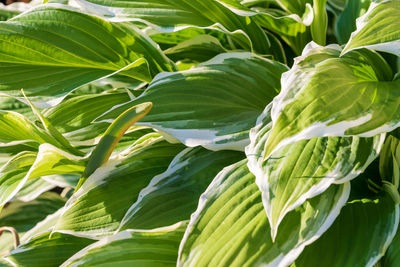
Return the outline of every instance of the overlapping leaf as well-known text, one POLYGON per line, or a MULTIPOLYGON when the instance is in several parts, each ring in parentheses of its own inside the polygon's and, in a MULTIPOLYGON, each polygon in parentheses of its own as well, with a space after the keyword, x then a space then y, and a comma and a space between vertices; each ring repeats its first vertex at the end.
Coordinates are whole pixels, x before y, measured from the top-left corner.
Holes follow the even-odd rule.
POLYGON ((335 32, 339 43, 342 44, 346 43, 349 39, 352 32, 356 30, 356 19, 365 13, 371 3, 371 0, 362 0, 360 1, 347 1, 346 5, 342 13, 338 17, 335 24, 335 32))
MULTIPOLYGON (((3 209, 0 218, 0 226, 7 226, 15 228, 18 233, 21 240, 25 237, 26 233, 38 223, 44 219, 50 214, 55 212, 65 204, 65 199, 54 193, 48 192, 43 194, 36 199, 30 202, 16 201, 10 203, 7 207, 3 209)), ((13 236, 9 233, 3 233, 0 238, 0 254, 3 255, 9 250, 13 248, 13 236)))
POLYGON ((340 48, 336 46, 319 47, 312 43, 305 49, 302 56, 296 60, 296 64, 282 76, 282 92, 274 99, 271 114, 273 122, 273 127, 267 141, 264 157, 269 157, 272 152, 288 144, 304 139, 327 136, 343 136, 358 135, 364 137, 371 137, 384 132, 390 131, 400 125, 400 92, 398 88, 400 83, 398 79, 393 80, 391 69, 379 55, 369 50, 364 50, 347 54, 339 58, 340 48))
POLYGON ((363 48, 368 48, 400 55, 400 22, 398 18, 398 15, 400 11, 400 0, 379 0, 381 1, 372 2, 367 12, 357 20, 357 30, 352 33, 349 41, 344 48, 343 53, 356 49, 363 48))
POLYGON ((293 262, 301 252, 305 246, 317 239, 332 223, 347 199, 350 188, 349 183, 331 186, 321 197, 314 198, 306 202, 298 209, 289 213, 281 224, 279 232, 274 243, 269 234, 270 230, 267 218, 261 200, 261 194, 254 181, 255 177, 250 173, 246 166, 246 159, 228 167, 220 172, 200 199, 198 209, 192 216, 181 245, 178 266, 251 266, 255 265, 272 266, 287 266, 293 262))
POLYGON ((50 233, 45 233, 38 236, 34 237, 26 243, 22 244, 16 249, 12 251, 6 258, 9 261, 13 263, 13 265, 21 266, 44 267, 59 266, 59 265, 81 249, 95 242, 95 240, 76 236, 58 233, 54 233, 50 237, 50 233))
POLYGON ((385 255, 382 260, 382 266, 385 267, 395 267, 400 261, 400 235, 399 228, 389 247, 385 254, 385 255))
POLYGON ((215 152, 207 150, 201 147, 187 148, 177 155, 164 173, 156 176, 151 180, 150 184, 141 191, 138 199, 129 209, 122 220, 120 229, 150 229, 169 225, 189 218, 191 213, 196 209, 199 197, 203 193, 217 173, 226 166, 238 161, 244 157, 243 153, 232 151, 219 151, 215 152))
POLYGON ((231 35, 235 41, 244 48, 249 50, 253 49, 259 53, 264 54, 268 53, 270 45, 267 37, 260 27, 249 18, 240 16, 231 11, 229 8, 214 0, 167 0, 163 1, 157 0, 147 0, 139 2, 124 0, 116 2, 111 0, 102 1, 96 0, 73 0, 72 2, 85 10, 115 21, 128 20, 140 21, 154 25, 159 26, 161 31, 169 32, 192 26, 203 27, 211 27, 215 29, 219 29, 231 35))
POLYGON ((45 111, 44 114, 52 124, 70 140, 74 141, 80 144, 87 140, 97 137, 105 132, 109 124, 91 124, 92 120, 114 106, 126 102, 130 100, 129 95, 125 93, 112 93, 110 94, 89 94, 70 98, 51 108, 45 111))
POLYGON ((110 237, 106 237, 99 241, 83 249, 64 262, 62 266, 97 266, 105 264, 120 264, 122 261, 125 266, 147 266, 151 267, 166 266, 176 266, 176 261, 179 245, 187 225, 186 221, 165 228, 148 231, 127 230, 110 237))
POLYGON ((47 144, 42 144, 39 148, 39 153, 31 152, 21 152, 7 162, 0 170, 0 206, 2 206, 13 197, 14 197, 29 179, 34 179, 46 175, 70 173, 77 174, 83 172, 86 163, 85 159, 71 155, 54 147, 54 146, 47 144))
POLYGON ((287 213, 301 205, 307 200, 322 193, 332 184, 338 184, 347 182, 362 173, 366 168, 378 155, 384 140, 385 135, 379 135, 374 138, 346 137, 325 137, 303 140, 287 145, 276 151, 266 160, 262 159, 266 148, 265 144, 271 127, 270 104, 258 120, 258 124, 250 133, 251 144, 245 149, 249 161, 248 165, 251 172, 255 174, 257 183, 262 193, 263 202, 271 227, 271 234, 274 239, 278 231, 278 226, 287 213))
POLYGON ((45 6, 41 6, 5 22, 0 22, 0 78, 3 82, 0 86, 0 92, 13 95, 19 95, 16 91, 23 88, 28 96, 60 97, 65 95, 74 89, 87 83, 117 72, 130 77, 146 81, 150 81, 155 74, 162 71, 174 71, 174 65, 166 58, 152 41, 138 30, 122 23, 110 23, 96 17, 87 15, 62 5, 53 4, 45 6))
POLYGON ((63 213, 53 231, 60 232, 69 233, 73 232, 88 236, 95 235, 108 235, 114 232, 119 226, 120 222, 129 208, 137 199, 141 190, 150 182, 153 177, 165 171, 175 155, 182 150, 182 146, 170 144, 165 141, 157 135, 152 134, 144 137, 126 154, 113 158, 101 167, 97 169, 68 201, 66 205, 63 213))
POLYGON ((399 220, 399 207, 389 196, 370 199, 355 200, 349 203, 342 209, 341 213, 333 224, 321 238, 305 249, 295 264, 296 267, 338 266, 371 267, 383 256, 397 231, 399 220))
POLYGON ((222 54, 207 62, 189 70, 170 74, 161 74, 154 79, 144 94, 132 101, 117 107, 96 120, 101 121, 110 121, 128 107, 145 102, 153 102, 153 108, 150 113, 141 120, 137 125, 143 125, 153 127, 191 147, 200 145, 213 150, 226 149, 243 150, 248 143, 248 131, 255 123, 257 117, 280 89, 279 80, 281 73, 285 71, 286 67, 279 63, 258 57, 249 53, 228 53, 222 54))

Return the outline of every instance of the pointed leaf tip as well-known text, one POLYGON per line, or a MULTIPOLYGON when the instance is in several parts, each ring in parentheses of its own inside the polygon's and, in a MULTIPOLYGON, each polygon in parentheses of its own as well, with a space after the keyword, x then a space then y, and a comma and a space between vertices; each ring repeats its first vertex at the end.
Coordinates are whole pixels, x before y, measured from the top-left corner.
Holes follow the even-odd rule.
POLYGON ((149 113, 152 107, 152 102, 146 102, 141 104, 133 106, 125 111, 115 119, 113 123, 109 127, 93 151, 86 168, 76 188, 77 191, 83 183, 96 169, 102 165, 107 162, 113 151, 115 147, 126 131, 136 122, 149 113))

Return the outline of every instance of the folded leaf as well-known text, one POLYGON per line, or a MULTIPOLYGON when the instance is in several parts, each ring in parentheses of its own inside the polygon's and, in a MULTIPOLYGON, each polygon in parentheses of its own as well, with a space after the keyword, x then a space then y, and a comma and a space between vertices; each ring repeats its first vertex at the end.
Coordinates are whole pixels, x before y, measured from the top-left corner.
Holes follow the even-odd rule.
POLYGON ((399 228, 388 249, 385 254, 385 255, 382 260, 382 265, 380 266, 387 267, 393 267, 397 266, 400 261, 400 233, 399 228))
POLYGON ((399 207, 389 196, 372 199, 363 199, 353 201, 344 206, 340 214, 334 223, 321 238, 306 248, 296 262, 294 266, 299 267, 330 266, 334 267, 339 266, 372 267, 385 253, 393 238, 396 233, 399 222, 399 207))
POLYGON ((342 185, 333 185, 322 195, 307 201, 298 209, 289 213, 281 223, 280 230, 274 243, 269 235, 270 229, 261 199, 261 194, 254 182, 255 177, 250 173, 246 166, 246 160, 227 167, 219 173, 206 191, 201 197, 197 211, 193 214, 181 244, 178 262, 178 266, 257 266, 261 265, 274 267, 288 266, 297 258, 305 246, 315 241, 332 223, 347 200, 350 189, 349 182, 342 185))
POLYGON ((0 92, 11 95, 19 95, 19 90, 23 88, 28 96, 62 97, 74 89, 87 83, 117 72, 130 77, 150 82, 154 75, 162 71, 171 71, 175 69, 172 63, 161 53, 156 44, 138 30, 122 23, 111 23, 98 18, 84 14, 66 6, 55 4, 41 6, 5 22, 0 22, 0 78, 3 82, 0 86, 0 92))
POLYGON ((220 30, 231 35, 236 42, 245 49, 263 54, 267 54, 270 46, 267 36, 263 31, 252 19, 240 16, 233 12, 227 7, 216 1, 212 0, 146 0, 139 2, 123 0, 117 2, 110 0, 74 0, 73 2, 82 9, 113 21, 138 21, 151 24, 153 26, 158 26, 160 31, 169 32, 193 26, 202 27, 209 27, 220 30))
POLYGON ((37 179, 28 180, 19 192, 17 193, 16 198, 19 200, 25 201, 26 202, 31 201, 35 199, 43 193, 48 191, 56 187, 55 185, 41 178, 37 179))
POLYGON ((242 153, 231 151, 219 151, 215 152, 207 150, 201 147, 185 149, 175 157, 165 172, 156 176, 151 180, 149 185, 140 192, 138 200, 131 206, 125 215, 121 223, 120 229, 149 229, 166 226, 190 218, 190 214, 196 209, 199 197, 203 193, 217 173, 224 167, 238 161, 244 157, 242 153))
POLYGON ((54 228, 54 232, 73 233, 88 236, 92 236, 111 235, 119 226, 120 222, 129 208, 137 199, 141 190, 150 182, 153 177, 165 171, 175 155, 182 150, 182 146, 170 144, 165 141, 158 135, 151 134, 146 137, 128 152, 122 155, 117 155, 95 171, 79 189, 72 196, 68 201, 65 207, 62 215, 54 228))
POLYGON ((360 1, 347 1, 346 5, 342 13, 338 17, 335 24, 335 33, 337 37, 340 44, 346 43, 349 39, 352 32, 356 30, 356 19, 365 13, 371 3, 371 0, 362 0, 360 1))
POLYGON ((298 141, 283 147, 271 154, 270 158, 264 161, 262 156, 267 148, 265 144, 271 127, 270 104, 259 118, 257 126, 250 131, 251 144, 246 148, 249 170, 256 175, 256 182, 262 193, 263 202, 271 228, 271 236, 275 238, 280 223, 288 213, 304 203, 308 199, 318 195, 328 189, 331 184, 339 184, 347 182, 356 177, 365 170, 370 163, 378 156, 385 137, 384 135, 379 135, 373 138, 347 137, 324 137, 298 141))
POLYGON ((74 255, 61 265, 64 267, 69 266, 97 266, 105 264, 109 265, 122 263, 127 266, 146 266, 150 267, 167 266, 176 266, 176 261, 179 245, 187 225, 186 221, 171 226, 147 231, 133 230, 127 230, 112 236, 103 238, 103 239, 93 244, 88 246, 74 255))
POLYGON ((285 66, 277 62, 261 58, 249 53, 229 53, 221 54, 209 61, 189 70, 170 74, 161 74, 154 79, 143 95, 130 102, 119 106, 99 117, 96 121, 111 121, 120 113, 127 108, 140 103, 153 102, 153 108, 150 113, 141 120, 137 125, 143 125, 153 127, 191 147, 200 145, 211 150, 229 149, 238 150, 243 150, 248 143, 248 131, 254 125, 257 117, 278 92, 280 87, 279 82, 280 75, 286 70, 285 66))
MULTIPOLYGON (((43 194, 34 200, 29 202, 17 201, 13 201, 3 209, 0 215, 0 226, 9 226, 15 228, 18 233, 21 240, 25 237, 26 233, 38 223, 44 219, 50 214, 55 212, 65 204, 65 199, 53 192, 48 192, 43 194)), ((4 253, 8 250, 13 248, 13 239, 9 233, 3 233, 0 238, 0 255, 4 253)))
POLYGON ((128 109, 118 116, 113 122, 107 129, 94 149, 91 154, 85 169, 79 182, 75 189, 79 189, 80 187, 94 171, 108 161, 108 160, 116 146, 122 137, 125 133, 133 124, 139 120, 149 112, 152 107, 152 102, 142 103, 143 104, 136 105, 128 109))
POLYGON ((266 143, 265 159, 270 156, 272 152, 286 145, 300 140, 328 136, 346 136, 357 135, 363 137, 371 137, 397 128, 400 124, 400 80, 393 80, 390 68, 384 60, 378 54, 369 50, 355 51, 339 58, 340 48, 336 46, 319 47, 312 42, 304 51, 302 56, 297 59, 295 64, 290 71, 282 75, 282 92, 274 99, 271 113, 273 127, 266 143))
POLYGON ((95 242, 95 240, 59 233, 55 233, 50 236, 50 233, 45 233, 31 239, 27 242, 21 245, 16 249, 10 252, 12 253, 6 257, 7 260, 18 266, 47 267, 58 266, 67 259, 81 249, 95 242))
POLYGON ((367 12, 361 17, 357 19, 357 30, 351 34, 350 39, 343 50, 343 54, 355 49, 366 48, 382 51, 394 54, 398 56, 400 55, 400 22, 398 18, 400 10, 400 0, 380 0, 371 3, 367 12))
POLYGON ((22 152, 16 155, 0 169, 0 206, 2 206, 19 192, 29 179, 32 179, 47 175, 58 174, 69 174, 67 173, 77 174, 82 173, 85 167, 86 161, 84 158, 74 156, 62 151, 51 145, 47 144, 42 144, 39 148, 39 153, 29 152, 22 152))

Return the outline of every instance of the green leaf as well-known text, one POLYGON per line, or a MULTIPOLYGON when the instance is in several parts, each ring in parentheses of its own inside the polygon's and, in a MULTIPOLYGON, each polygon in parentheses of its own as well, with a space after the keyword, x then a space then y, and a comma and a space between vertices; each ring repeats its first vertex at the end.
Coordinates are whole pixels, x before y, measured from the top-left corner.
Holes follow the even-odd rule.
POLYGON ((78 12, 66 6, 55 4, 50 4, 45 6, 41 6, 5 22, 0 22, 0 78, 3 82, 0 86, 0 92, 11 95, 20 95, 17 91, 23 88, 28 96, 62 97, 76 88, 94 80, 116 73, 150 82, 153 76, 162 71, 171 71, 175 69, 172 63, 161 53, 156 44, 138 30, 123 23, 110 23, 99 18, 78 12))
POLYGON ((399 228, 388 249, 385 254, 385 255, 382 260, 382 267, 396 267, 400 261, 400 231, 399 228))
POLYGON ((112 21, 138 21, 146 23, 164 32, 171 32, 193 26, 200 27, 208 27, 219 30, 229 34, 240 46, 250 51, 255 51, 261 54, 267 54, 270 46, 267 36, 259 26, 249 17, 243 17, 234 13, 227 7, 216 1, 212 0, 146 0, 139 2, 134 2, 127 0, 122 0, 117 2, 110 0, 75 0, 74 2, 82 9, 103 17, 112 21))
POLYGON ((352 32, 356 30, 357 26, 356 25, 356 19, 365 13, 371 3, 371 0, 360 0, 356 1, 347 1, 346 5, 342 13, 338 17, 335 24, 335 33, 338 40, 339 44, 344 44, 348 41, 350 37, 352 32))
POLYGON ((85 248, 74 255, 62 264, 63 267, 70 266, 89 266, 112 265, 122 264, 126 266, 146 266, 150 267, 167 266, 176 266, 176 259, 178 255, 178 250, 181 239, 187 226, 187 222, 182 222, 171 226, 149 231, 131 230, 127 230, 110 237, 106 237, 99 241, 85 248))
POLYGON ((390 244, 397 230, 399 222, 399 207, 389 196, 370 199, 363 199, 353 201, 344 206, 340 214, 334 223, 321 238, 306 248, 295 263, 296 267, 330 266, 334 267, 338 266, 371 267, 382 257, 390 244))
POLYGON ((175 155, 182 150, 182 146, 170 144, 163 140, 159 135, 150 134, 140 139, 137 143, 130 151, 120 155, 117 155, 95 171, 79 189, 68 201, 65 207, 62 215, 55 227, 54 232, 77 233, 81 235, 90 236, 108 235, 113 233, 119 226, 120 222, 129 208, 137 199, 141 190, 150 182, 153 177, 165 171, 175 155))
POLYGON ((313 1, 309 0, 276 0, 276 1, 284 10, 290 14, 296 14, 300 16, 302 16, 306 9, 306 4, 309 3, 309 4, 313 1))
POLYGON ((66 174, 70 173, 75 174, 79 174, 83 172, 87 161, 83 158, 71 155, 49 144, 40 145, 38 153, 30 152, 21 152, 7 162, 0 170, 0 206, 2 206, 18 193, 28 180, 37 178, 42 176, 56 174, 66 174))
POLYGON ((400 179, 400 140, 390 134, 386 139, 384 145, 380 154, 379 169, 380 177, 384 180, 391 182, 397 188, 399 187, 400 179))
POLYGON ((285 66, 277 62, 261 58, 249 53, 229 53, 221 54, 209 61, 189 70, 170 74, 161 74, 154 79, 143 95, 130 102, 119 106, 99 117, 96 121, 111 121, 121 112, 127 108, 140 103, 153 102, 153 108, 150 113, 141 120, 137 125, 141 125, 153 127, 167 134, 173 140, 178 140, 190 147, 199 145, 212 150, 226 149, 243 150, 248 143, 248 133, 250 128, 254 126, 257 117, 262 111, 266 104, 270 102, 280 89, 279 79, 281 74, 286 70, 285 66))
POLYGON ((21 245, 10 253, 6 258, 10 262, 17 266, 42 267, 47 267, 58 266, 67 259, 81 249, 95 242, 95 240, 59 233, 55 233, 50 236, 49 233, 45 233, 31 239, 27 242, 21 245))
POLYGON ((7 147, 16 143, 25 143, 28 141, 34 141, 40 144, 47 142, 57 144, 55 140, 51 137, 43 130, 39 128, 28 120, 26 117, 16 112, 3 110, 0 110, 0 127, 2 130, 0 133, 0 143, 7 143, 7 147))
MULTIPOLYGON (((0 226, 9 226, 15 228, 22 240, 28 231, 45 218, 59 209, 65 204, 65 199, 61 197, 57 194, 52 192, 48 192, 43 194, 34 200, 29 202, 17 201, 12 202, 3 209, 0 215, 0 226)), ((13 239, 10 234, 3 233, 0 238, 0 254, 4 253, 7 250, 13 248, 13 239)))
POLYGON ((361 17, 357 19, 357 30, 351 34, 350 39, 343 50, 342 54, 346 53, 352 50, 362 48, 368 48, 395 54, 399 56, 400 54, 400 47, 399 49, 400 41, 400 22, 398 18, 400 11, 400 0, 388 0, 384 1, 372 2, 367 12, 361 17))
POLYGON ((269 235, 270 230, 266 214, 261 201, 261 193, 254 181, 255 177, 250 173, 246 166, 246 160, 227 167, 219 173, 206 191, 201 197, 197 211, 192 215, 189 225, 181 244, 178 263, 179 266, 287 266, 293 262, 301 252, 305 246, 316 240, 332 223, 347 200, 350 189, 349 183, 331 186, 325 193, 320 196, 307 201, 299 208, 289 213, 281 223, 280 230, 274 243, 269 235))
POLYGON ((118 116, 108 128, 91 154, 88 162, 80 180, 79 181, 76 189, 79 189, 80 187, 94 171, 108 161, 114 149, 124 134, 133 124, 139 120, 144 116, 151 110, 152 106, 152 102, 142 103, 143 104, 136 105, 128 109, 118 116))
POLYGON ((63 101, 59 104, 43 112, 44 116, 59 130, 66 135, 69 140, 72 136, 75 141, 83 141, 98 136, 100 131, 102 133, 107 129, 108 125, 90 124, 95 118, 113 107, 114 106, 129 101, 130 99, 128 93, 113 93, 109 94, 106 94, 88 94, 70 98, 63 101), (77 139, 77 132, 81 133, 80 134, 77 139))
POLYGON ((385 135, 379 135, 374 138, 346 137, 325 137, 303 140, 284 146, 273 153, 267 160, 263 159, 264 152, 267 148, 265 144, 271 127, 270 104, 258 119, 257 126, 251 130, 250 135, 251 144, 246 148, 249 169, 256 177, 256 182, 262 193, 263 202, 271 228, 271 235, 274 239, 278 231, 278 226, 288 213, 303 204, 306 200, 321 194, 333 184, 341 184, 349 181, 362 173, 373 160, 378 157, 381 147, 385 139, 385 135))
POLYGON ((26 202, 31 201, 37 198, 39 195, 52 189, 56 186, 55 185, 41 178, 37 179, 28 180, 19 192, 17 193, 16 198, 19 200, 25 201, 26 202))
POLYGON ((18 113, 26 117, 30 120, 34 119, 35 118, 30 107, 26 104, 17 99, 10 97, 4 96, 0 96, 0 109, 2 110, 13 111, 18 113))
POLYGON ((370 50, 355 51, 339 58, 340 48, 335 45, 320 47, 311 42, 291 70, 282 75, 282 92, 274 99, 271 114, 273 126, 266 144, 265 158, 269 157, 272 152, 288 144, 304 139, 327 136, 347 136, 356 135, 364 137, 371 137, 397 128, 400 124, 400 91, 396 89, 400 86, 400 80, 393 80, 390 68, 380 55, 370 50))
POLYGON ((327 11, 325 6, 327 2, 327 0, 313 0, 313 9, 314 17, 311 25, 310 26, 311 34, 314 42, 321 45, 325 45, 326 43, 326 39, 328 24, 328 18, 327 11))
POLYGON ((218 54, 226 52, 225 47, 224 49, 218 39, 210 35, 199 35, 180 43, 175 46, 168 49, 163 52, 170 58, 175 61, 187 59, 193 60, 199 62, 206 61, 218 55, 218 54))
POLYGON ((286 42, 293 50, 296 54, 300 55, 302 50, 305 46, 311 39, 309 28, 307 28, 312 20, 312 11, 310 6, 307 6, 309 13, 302 19, 296 15, 288 15, 280 10, 268 9, 257 9, 258 13, 254 16, 254 20, 259 24, 270 31, 274 32, 286 42))
POLYGON ((131 206, 125 215, 121 223, 120 229, 150 229, 169 225, 190 218, 190 214, 196 209, 199 197, 203 193, 217 173, 224 167, 238 161, 244 157, 243 153, 232 151, 219 151, 215 152, 207 150, 201 147, 187 148, 177 155, 164 173, 156 176, 150 181, 149 185, 140 192, 138 200, 131 206))

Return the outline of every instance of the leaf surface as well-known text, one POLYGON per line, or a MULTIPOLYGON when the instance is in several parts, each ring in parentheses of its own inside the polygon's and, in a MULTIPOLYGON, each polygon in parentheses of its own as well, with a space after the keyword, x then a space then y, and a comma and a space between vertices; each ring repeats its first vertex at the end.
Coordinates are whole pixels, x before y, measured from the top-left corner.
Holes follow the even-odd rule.
POLYGON ((129 208, 122 221, 120 229, 151 229, 166 226, 190 218, 190 214, 196 209, 199 197, 205 190, 219 171, 224 167, 238 161, 245 156, 239 152, 225 150, 216 152, 207 150, 201 147, 194 148, 187 148, 177 155, 164 173, 156 176, 150 181, 149 185, 140 192, 138 200, 129 208))
POLYGON ((308 266, 306 267, 323 266, 352 266, 359 267, 363 266, 372 267, 384 254, 391 242, 397 230, 399 222, 399 207, 389 196, 372 199, 365 199, 353 201, 344 206, 340 214, 334 223, 321 238, 306 248, 295 263, 295 267, 308 266))
POLYGON ((128 103, 121 105, 99 117, 96 121, 112 121, 121 112, 129 107, 140 103, 153 102, 153 107, 150 113, 136 124, 153 127, 180 141, 190 147, 201 145, 206 148, 213 150, 225 149, 242 150, 248 143, 248 131, 255 123, 257 117, 279 91, 279 80, 281 73, 287 70, 285 66, 277 62, 261 58, 249 53, 229 53, 221 54, 209 61, 189 70, 170 74, 161 74, 154 79, 143 95, 128 103))
POLYGON ((270 230, 266 214, 261 201, 261 193, 254 181, 255 177, 250 173, 246 165, 246 159, 227 167, 220 172, 200 199, 198 209, 193 214, 181 244, 179 257, 178 266, 246 266, 259 265, 275 267, 287 266, 293 262, 301 252, 305 246, 317 239, 332 223, 347 200, 350 188, 348 183, 341 185, 333 185, 322 195, 305 202, 302 207, 288 214, 281 224, 279 232, 274 243, 270 236, 270 230))
POLYGON ((103 238, 103 239, 85 248, 74 255, 62 264, 63 267, 70 266, 97 266, 105 264, 110 264, 117 265, 122 263, 127 266, 141 266, 146 267, 176 266, 176 261, 179 245, 187 225, 186 221, 171 226, 149 231, 131 230, 124 231, 112 236, 103 238))
POLYGON ((264 151, 267 149, 266 144, 271 127, 270 104, 258 119, 257 126, 250 131, 251 144, 246 148, 249 170, 256 175, 256 182, 262 193, 263 203, 270 223, 272 238, 276 236, 279 224, 288 213, 301 205, 308 199, 315 197, 329 188, 333 184, 339 184, 347 182, 356 177, 365 170, 372 161, 378 156, 386 135, 379 135, 373 138, 347 137, 324 137, 301 140, 283 147, 273 153, 267 160, 263 160, 264 151))
POLYGON ((400 125, 400 92, 398 88, 400 83, 398 79, 393 80, 391 69, 379 54, 369 50, 356 51, 339 58, 340 48, 335 45, 321 47, 311 43, 304 51, 302 56, 297 59, 291 70, 282 75, 282 92, 274 99, 271 114, 273 126, 266 144, 265 158, 269 157, 273 151, 286 145, 300 140, 328 136, 346 136, 357 135, 363 137, 370 137, 393 130, 400 125))

